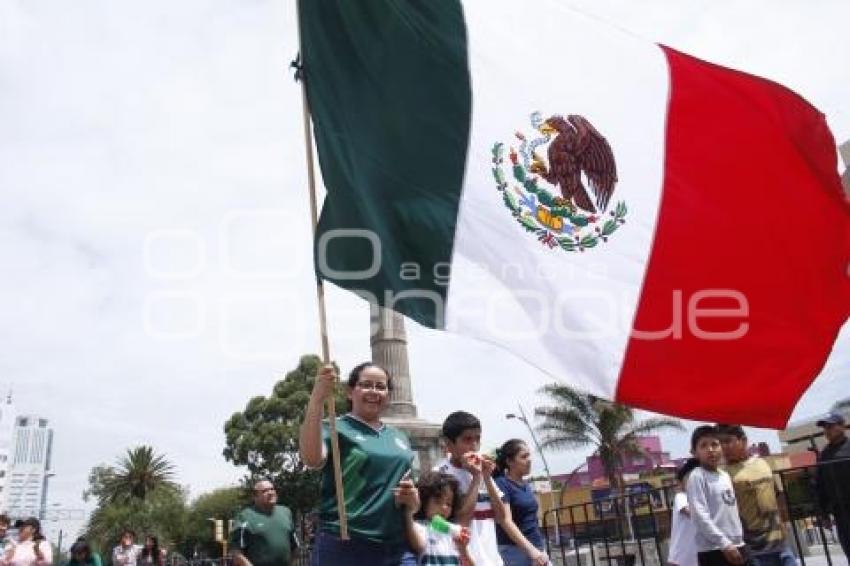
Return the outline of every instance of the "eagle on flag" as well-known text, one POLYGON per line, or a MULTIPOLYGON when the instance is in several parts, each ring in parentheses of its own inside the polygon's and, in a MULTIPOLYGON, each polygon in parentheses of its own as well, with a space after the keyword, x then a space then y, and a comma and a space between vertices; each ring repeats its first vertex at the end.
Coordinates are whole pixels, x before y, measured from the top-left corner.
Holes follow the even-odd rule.
POLYGON ((548 148, 548 169, 539 156, 535 156, 530 169, 534 173, 540 174, 545 180, 553 185, 559 186, 565 201, 591 213, 597 213, 597 207, 604 212, 613 193, 617 178, 616 166, 613 153, 607 141, 586 118, 578 115, 569 115, 566 120, 562 116, 554 115, 540 125, 540 132, 547 136, 556 135, 548 148), (596 200, 594 205, 581 178, 582 171, 587 178, 596 200))

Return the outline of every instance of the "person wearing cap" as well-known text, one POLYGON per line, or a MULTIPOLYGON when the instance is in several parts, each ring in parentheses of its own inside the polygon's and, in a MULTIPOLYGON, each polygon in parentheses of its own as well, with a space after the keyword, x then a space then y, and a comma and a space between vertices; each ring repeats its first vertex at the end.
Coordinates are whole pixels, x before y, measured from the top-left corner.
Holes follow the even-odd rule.
POLYGON ((822 427, 827 444, 818 455, 817 492, 822 511, 826 514, 831 512, 840 544, 846 556, 850 559, 850 444, 845 431, 846 423, 845 418, 837 412, 831 412, 817 422, 817 426, 822 427))
POLYGON ((53 559, 51 544, 43 538, 40 528, 40 522, 34 516, 23 520, 16 521, 15 526, 18 530, 18 540, 7 548, 0 562, 0 566, 47 566, 52 564, 53 559))

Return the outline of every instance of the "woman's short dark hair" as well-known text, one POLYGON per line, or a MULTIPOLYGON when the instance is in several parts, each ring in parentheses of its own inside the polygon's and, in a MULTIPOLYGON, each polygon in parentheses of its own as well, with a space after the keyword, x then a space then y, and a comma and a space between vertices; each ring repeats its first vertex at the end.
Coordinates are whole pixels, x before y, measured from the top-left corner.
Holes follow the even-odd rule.
POLYGON ((508 461, 513 459, 520 453, 523 448, 527 447, 526 441, 514 438, 507 441, 499 448, 496 451, 496 475, 504 475, 508 467, 508 461))
MULTIPOLYGON (((369 361, 357 365, 350 371, 347 382, 348 389, 354 389, 359 381, 362 373, 366 369, 373 367, 379 369, 384 372, 387 377, 387 387, 388 391, 392 391, 393 388, 392 383, 392 378, 389 372, 383 367, 373 362, 369 361)), ((352 404, 350 400, 348 402, 348 410, 352 411, 352 404)))
POLYGON ((368 362, 364 362, 354 367, 349 374, 347 382, 348 387, 352 389, 355 388, 360 379, 362 372, 366 369, 372 367, 379 369, 384 372, 387 377, 387 386, 388 390, 392 390, 392 378, 388 370, 376 363, 369 361, 368 362))
POLYGON ((415 517, 417 519, 428 519, 425 515, 428 501, 441 495, 448 486, 452 491, 452 517, 445 517, 443 518, 451 521, 459 506, 461 495, 459 491, 459 483, 454 477, 448 474, 432 471, 422 474, 417 484, 421 506, 415 517))
POLYGON ((33 528, 33 533, 32 537, 34 541, 38 541, 44 539, 41 529, 40 521, 35 517, 29 517, 22 520, 17 520, 14 525, 18 530, 24 526, 29 526, 33 528))

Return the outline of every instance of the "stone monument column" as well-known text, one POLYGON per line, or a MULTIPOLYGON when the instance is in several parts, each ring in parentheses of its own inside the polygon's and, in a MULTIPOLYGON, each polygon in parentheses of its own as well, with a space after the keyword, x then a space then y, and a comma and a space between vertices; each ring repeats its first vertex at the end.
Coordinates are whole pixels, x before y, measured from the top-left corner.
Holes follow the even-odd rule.
POLYGON ((393 389, 390 396, 390 405, 383 415, 389 418, 417 418, 417 411, 413 402, 407 350, 407 340, 403 316, 393 311, 383 308, 375 308, 372 315, 372 333, 370 341, 373 361, 388 370, 392 377, 393 389))
POLYGON ((443 455, 440 442, 441 425, 428 422, 417 417, 417 410, 413 399, 407 349, 407 340, 403 316, 393 311, 380 307, 373 307, 371 318, 371 331, 370 340, 373 362, 385 368, 392 375, 393 390, 390 395, 390 403, 382 418, 385 423, 403 430, 410 438, 412 450, 417 454, 414 463, 414 470, 417 474, 431 469, 436 461, 443 455))

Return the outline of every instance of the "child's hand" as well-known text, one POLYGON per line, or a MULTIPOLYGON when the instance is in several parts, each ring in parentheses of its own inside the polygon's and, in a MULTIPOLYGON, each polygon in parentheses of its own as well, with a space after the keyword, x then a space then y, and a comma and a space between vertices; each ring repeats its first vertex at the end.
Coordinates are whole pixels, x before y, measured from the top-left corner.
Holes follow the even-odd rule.
POLYGON ((461 527, 460 531, 457 536, 454 536, 453 539, 458 546, 464 549, 468 544, 471 538, 471 534, 469 528, 465 527, 461 527))
POLYGON ((475 452, 468 452, 463 455, 463 465, 474 477, 482 474, 482 459, 481 455, 475 452))
POLYGON ((738 565, 742 565, 744 562, 743 558, 738 548, 733 545, 731 545, 721 550, 727 561, 733 564, 738 565))
POLYGON ((550 564, 548 555, 544 552, 538 551, 534 557, 532 557, 532 564, 535 566, 546 566, 550 564))

